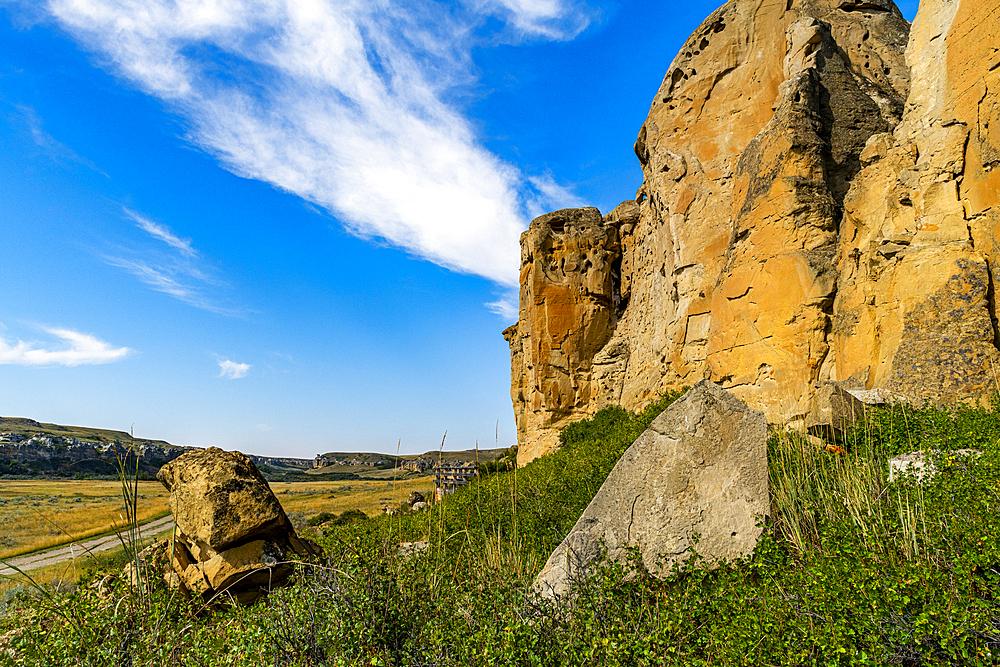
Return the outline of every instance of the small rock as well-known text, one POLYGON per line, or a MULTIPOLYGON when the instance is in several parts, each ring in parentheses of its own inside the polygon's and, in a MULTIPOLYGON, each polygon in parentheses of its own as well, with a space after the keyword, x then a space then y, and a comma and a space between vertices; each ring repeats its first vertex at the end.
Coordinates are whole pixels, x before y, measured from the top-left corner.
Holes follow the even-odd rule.
POLYGON ((238 584, 240 588, 247 589, 282 585, 292 572, 293 566, 286 561, 286 552, 282 545, 268 540, 258 540, 221 552, 210 560, 201 563, 201 568, 210 587, 215 590, 224 590, 238 584))
POLYGON ((411 506, 411 510, 415 512, 421 511, 429 507, 428 503, 421 501, 415 503, 411 506))
POLYGON ((406 542, 400 543, 398 551, 399 555, 405 557, 412 556, 424 551, 428 548, 428 541, 418 541, 416 542, 406 542))
MULTIPOLYGON (((941 455, 941 450, 928 450, 908 453, 894 457, 889 460, 889 474, 888 481, 893 482, 898 478, 912 472, 915 479, 920 482, 929 481, 939 474, 933 460, 941 455)), ((960 457, 977 457, 981 455, 980 450, 970 449, 960 449, 950 453, 960 457)))
POLYGON ((425 502, 425 497, 418 491, 412 491, 409 496, 408 500, 408 504, 412 506, 418 503, 425 502))
POLYGON ((871 390, 859 389, 848 390, 848 393, 867 405, 875 405, 879 406, 883 405, 899 403, 908 404, 913 403, 909 399, 902 395, 881 388, 869 389, 871 390))
POLYGON ((814 435, 827 436, 833 438, 842 438, 858 419, 864 418, 865 412, 865 404, 848 391, 833 383, 825 383, 814 396, 811 410, 805 421, 805 425, 809 432, 814 435))

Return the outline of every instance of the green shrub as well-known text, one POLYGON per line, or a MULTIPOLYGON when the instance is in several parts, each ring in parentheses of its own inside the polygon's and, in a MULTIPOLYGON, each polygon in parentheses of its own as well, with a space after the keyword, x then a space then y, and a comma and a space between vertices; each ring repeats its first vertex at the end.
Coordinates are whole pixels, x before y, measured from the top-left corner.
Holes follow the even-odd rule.
POLYGON ((323 527, 324 561, 299 568, 295 581, 252 608, 210 607, 154 587, 143 612, 130 603, 120 578, 112 577, 107 595, 83 585, 72 592, 52 593, 52 603, 22 596, 9 603, 0 630, 20 664, 367 665, 996 665, 1000 642, 1000 445, 1000 416, 994 410, 876 410, 848 437, 846 454, 827 452, 794 435, 774 433, 768 444, 773 511, 753 557, 707 570, 694 557, 661 580, 645 572, 635 554, 627 563, 603 563, 589 579, 579 582, 572 606, 536 599, 529 587, 539 567, 577 519, 624 450, 675 396, 668 396, 637 416, 613 407, 564 430, 561 450, 516 470, 502 471, 475 481, 425 512, 342 522, 343 515, 323 527), (887 483, 887 460, 895 452, 936 448, 937 478, 921 483, 912 478, 887 483), (983 451, 979 457, 956 457, 954 450, 969 447, 983 451), (427 548, 400 550, 400 543, 427 540, 427 548))

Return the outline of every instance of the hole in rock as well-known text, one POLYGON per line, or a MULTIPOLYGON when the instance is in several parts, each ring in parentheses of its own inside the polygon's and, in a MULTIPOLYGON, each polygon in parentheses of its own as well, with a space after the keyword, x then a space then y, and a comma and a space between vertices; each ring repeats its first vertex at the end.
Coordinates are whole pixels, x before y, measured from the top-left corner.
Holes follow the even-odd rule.
POLYGON ((840 10, 847 12, 880 13, 890 13, 889 9, 876 2, 872 2, 864 0, 845 0, 838 5, 840 10))

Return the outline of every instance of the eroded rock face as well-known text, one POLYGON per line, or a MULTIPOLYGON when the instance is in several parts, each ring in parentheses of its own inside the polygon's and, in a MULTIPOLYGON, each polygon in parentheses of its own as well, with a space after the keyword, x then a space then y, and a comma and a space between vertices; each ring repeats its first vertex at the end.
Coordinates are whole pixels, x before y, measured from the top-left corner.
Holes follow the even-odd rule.
MULTIPOLYGON (((808 414, 812 386, 823 379, 829 351, 825 336, 835 294, 837 235, 845 192, 860 165, 860 154, 870 134, 886 131, 899 121, 909 83, 903 55, 908 25, 892 4, 865 12, 818 0, 788 3, 731 1, 710 16, 689 40, 668 71, 635 146, 644 171, 639 225, 622 240, 624 257, 633 257, 632 298, 613 336, 628 341, 627 370, 621 378, 621 404, 637 408, 665 389, 675 389, 707 376, 767 413, 769 420, 787 422, 808 414)), ((602 393, 614 397, 617 386, 602 393)))
MULTIPOLYGON (((619 298, 600 337, 607 341, 590 357, 580 348, 578 368, 589 368, 589 401, 574 393, 570 410, 548 425, 586 416, 612 403, 639 409, 661 392, 709 378, 767 415, 769 422, 803 428, 815 425, 816 392, 831 381, 849 389, 882 389, 920 401, 979 401, 991 395, 999 342, 994 291, 998 228, 996 201, 1000 186, 1000 55, 990 34, 999 26, 1000 0, 923 0, 913 31, 890 0, 730 0, 700 25, 670 66, 634 146, 645 176, 636 198, 605 218, 619 230, 620 274, 612 270, 610 292, 619 298)), ((553 410, 569 400, 559 384, 540 402, 515 389, 528 382, 529 366, 513 352, 514 408, 525 441, 531 441, 553 410)), ((523 291, 519 332, 527 336, 531 307, 523 291)), ((549 375, 544 356, 531 359, 532 377, 549 375)), ((522 464, 538 455, 531 447, 518 453, 522 464)))
POLYGON ((904 118, 893 134, 872 136, 862 156, 865 164, 847 198, 839 248, 840 272, 831 341, 836 350, 836 377, 858 387, 887 389, 917 399, 945 403, 985 399, 994 391, 1000 339, 997 328, 994 288, 996 273, 1000 148, 1000 48, 994 35, 1000 24, 1000 1, 922 0, 905 57, 913 71, 913 85, 904 118))
POLYGON ((703 380, 665 410, 625 452, 572 530, 550 557, 535 582, 535 589, 545 597, 562 598, 569 595, 574 582, 585 576, 606 548, 609 560, 625 559, 627 547, 637 547, 645 567, 656 575, 668 572, 673 563, 690 557, 693 547, 709 564, 722 559, 732 560, 752 554, 760 534, 759 522, 770 510, 766 443, 767 421, 762 413, 751 409, 713 383, 703 380), (696 547, 692 539, 697 532, 700 537, 696 547))
POLYGON ((617 293, 619 253, 617 224, 605 223, 597 208, 560 210, 535 219, 521 238, 520 310, 519 323, 503 332, 512 352, 512 398, 519 408, 516 412, 519 444, 518 457, 536 458, 558 447, 558 433, 562 426, 587 414, 592 402, 592 360, 608 339, 618 303, 617 293))
POLYGON ((316 554, 318 550, 308 542, 299 539, 276 497, 251 460, 241 453, 210 448, 186 453, 162 467, 156 477, 170 492, 169 503, 177 528, 167 582, 210 599, 227 590, 243 604, 251 603, 272 588, 283 584, 294 569, 289 560, 316 554))

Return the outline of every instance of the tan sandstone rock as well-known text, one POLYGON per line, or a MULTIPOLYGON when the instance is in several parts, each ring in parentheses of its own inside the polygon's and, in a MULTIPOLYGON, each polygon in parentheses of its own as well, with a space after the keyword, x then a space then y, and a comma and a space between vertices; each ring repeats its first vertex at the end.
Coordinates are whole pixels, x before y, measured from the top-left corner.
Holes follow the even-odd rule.
POLYGON ((848 391, 833 383, 826 383, 814 395, 812 408, 805 422, 805 426, 812 434, 837 439, 842 438, 854 424, 865 416, 866 405, 848 391))
POLYGON ((688 559, 693 548, 709 563, 751 555, 761 532, 760 519, 770 513, 766 443, 767 423, 762 412, 752 410, 713 383, 702 381, 664 411, 625 452, 572 530, 550 557, 535 582, 535 589, 546 597, 563 598, 570 594, 573 583, 586 575, 605 549, 610 560, 622 560, 628 547, 637 547, 645 567, 654 574, 663 575, 676 562, 688 559), (701 537, 695 546, 695 533, 701 537))
POLYGON ((178 528, 186 539, 186 545, 197 560, 204 560, 213 557, 220 551, 251 536, 281 535, 293 532, 283 509, 252 461, 240 452, 225 452, 215 447, 187 453, 163 466, 156 477, 170 492, 170 508, 178 528))
POLYGON ((516 364, 522 371, 514 376, 512 390, 515 403, 523 407, 517 414, 519 446, 518 456, 538 457, 558 447, 558 433, 562 426, 587 414, 592 401, 591 361, 607 341, 616 308, 615 273, 618 260, 618 232, 615 224, 606 224, 596 208, 559 210, 535 219, 522 237, 520 312, 519 324, 505 331, 516 364))
POLYGON ((257 540, 225 550, 201 564, 201 568, 210 587, 218 592, 234 586, 245 589, 262 587, 267 588, 281 585, 293 571, 293 566, 285 560, 289 554, 287 545, 268 540, 257 540))
POLYGON ((251 604, 272 588, 284 584, 293 570, 292 560, 319 554, 319 549, 311 543, 298 537, 274 494, 251 460, 241 453, 211 448, 186 453, 162 467, 156 476, 170 492, 170 507, 177 527, 171 556, 164 578, 168 584, 210 599, 216 599, 221 593, 229 592, 242 604, 251 604))
POLYGON ((768 422, 800 428, 818 425, 816 390, 832 382, 850 390, 883 390, 919 402, 985 401, 996 386, 999 341, 994 284, 1000 225, 996 204, 1000 183, 1000 50, 994 36, 1000 27, 1000 0, 923 0, 912 31, 891 0, 729 0, 695 31, 669 68, 634 146, 645 177, 637 196, 604 218, 619 234, 600 238, 611 268, 573 277, 574 284, 598 281, 613 305, 597 317, 580 317, 563 331, 560 319, 545 317, 546 302, 539 302, 531 230, 523 239, 521 314, 518 325, 504 332, 512 346, 512 395, 519 431, 521 465, 555 446, 557 428, 611 404, 639 409, 661 393, 709 378, 767 415, 768 422), (543 339, 562 341, 557 354, 542 353, 543 339))
POLYGON ((847 198, 840 242, 840 273, 831 341, 837 351, 835 376, 859 387, 885 389, 921 402, 984 401, 996 388, 998 335, 994 289, 1000 188, 998 116, 1000 81, 1000 49, 995 36, 1000 28, 1000 1, 924 0, 914 23, 906 56, 914 80, 903 120, 893 134, 872 138, 869 163, 857 178, 847 198))

